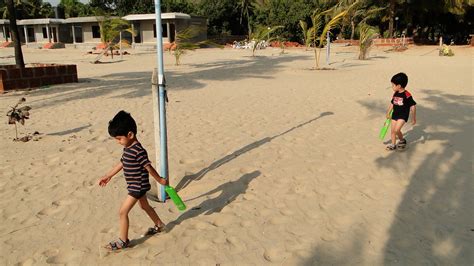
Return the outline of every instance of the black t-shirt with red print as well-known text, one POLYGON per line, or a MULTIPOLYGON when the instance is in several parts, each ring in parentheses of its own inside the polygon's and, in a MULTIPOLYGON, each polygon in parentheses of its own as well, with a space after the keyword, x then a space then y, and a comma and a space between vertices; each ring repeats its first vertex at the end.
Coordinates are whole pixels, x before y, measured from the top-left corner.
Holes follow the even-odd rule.
POLYGON ((407 122, 409 117, 410 111, 411 106, 416 105, 416 103, 413 98, 411 94, 406 90, 400 93, 398 92, 394 92, 391 102, 393 105, 393 110, 392 119, 395 120, 402 119, 406 121, 407 122))

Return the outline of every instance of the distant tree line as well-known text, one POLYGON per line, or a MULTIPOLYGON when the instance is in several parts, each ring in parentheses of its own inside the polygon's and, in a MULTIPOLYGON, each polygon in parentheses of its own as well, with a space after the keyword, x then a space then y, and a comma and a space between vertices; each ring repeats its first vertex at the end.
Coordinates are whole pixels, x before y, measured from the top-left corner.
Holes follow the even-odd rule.
MULTIPOLYGON (((365 11, 378 8, 378 12, 371 14, 370 18, 354 16, 350 19, 344 19, 340 28, 333 32, 340 38, 358 38, 356 30, 352 28, 354 21, 364 19, 367 24, 377 27, 381 35, 385 37, 399 36, 403 34, 417 38, 419 42, 435 42, 439 36, 444 36, 446 41, 452 40, 459 44, 466 43, 467 36, 474 33, 474 0, 468 0, 161 0, 161 6, 162 12, 179 12, 208 17, 208 35, 249 35, 253 29, 263 26, 271 27, 276 26, 283 26, 279 31, 278 35, 288 40, 303 43, 304 37, 299 25, 300 20, 310 23, 313 12, 317 9, 324 10, 341 3, 349 5, 357 1, 360 10, 365 11)), ((89 16, 106 14, 114 16, 123 16, 129 14, 154 13, 154 0, 92 0, 85 5, 77 0, 61 0, 59 5, 64 11, 66 17, 89 16)), ((52 6, 42 0, 14 0, 17 19, 42 18, 54 17, 54 11, 52 6)), ((0 8, 3 18, 8 18, 8 10, 5 3, 8 0, 0 0, 0 8)))

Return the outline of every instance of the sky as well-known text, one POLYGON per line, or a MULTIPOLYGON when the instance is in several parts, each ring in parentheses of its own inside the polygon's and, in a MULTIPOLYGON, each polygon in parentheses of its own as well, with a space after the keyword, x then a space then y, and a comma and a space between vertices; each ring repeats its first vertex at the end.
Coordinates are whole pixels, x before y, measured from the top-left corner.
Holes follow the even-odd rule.
MULTIPOLYGON (((59 4, 60 0, 43 0, 43 2, 48 2, 52 4, 52 6, 57 6, 59 4)), ((88 0, 78 0, 83 3, 87 3, 90 1, 88 0)))

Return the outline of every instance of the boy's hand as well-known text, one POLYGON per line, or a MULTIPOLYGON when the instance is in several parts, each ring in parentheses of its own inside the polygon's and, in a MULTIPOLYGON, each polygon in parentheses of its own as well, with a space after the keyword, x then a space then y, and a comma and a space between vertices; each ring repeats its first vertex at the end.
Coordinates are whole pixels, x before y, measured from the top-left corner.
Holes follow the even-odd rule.
POLYGON ((103 176, 99 181, 99 186, 103 187, 107 185, 107 184, 111 179, 111 177, 103 176))
POLYGON ((163 179, 165 178, 160 177, 158 181, 158 183, 159 183, 164 186, 168 185, 168 179, 163 179))
POLYGON ((391 119, 391 116, 390 112, 387 112, 386 117, 387 119, 391 119))

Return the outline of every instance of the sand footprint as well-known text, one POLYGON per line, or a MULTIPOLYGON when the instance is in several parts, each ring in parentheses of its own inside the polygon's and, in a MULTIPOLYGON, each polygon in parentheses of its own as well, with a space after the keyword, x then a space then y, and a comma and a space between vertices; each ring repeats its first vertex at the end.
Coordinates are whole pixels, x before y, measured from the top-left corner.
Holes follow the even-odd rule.
POLYGON ((74 261, 78 261, 86 255, 86 253, 82 251, 76 250, 70 250, 63 252, 60 253, 59 250, 55 250, 58 252, 53 252, 58 254, 54 255, 44 255, 47 256, 46 263, 51 264, 66 264, 70 263, 74 261))
POLYGON ((240 253, 248 250, 245 244, 236 237, 234 236, 230 236, 226 238, 227 247, 228 246, 232 252, 233 253, 240 253))
POLYGON ((48 207, 43 209, 39 212, 37 214, 41 216, 49 216, 57 213, 66 206, 71 205, 73 202, 73 200, 58 200, 60 201, 55 201, 51 202, 51 206, 48 207))
POLYGON ((236 216, 234 215, 224 215, 222 214, 220 215, 214 219, 215 220, 211 222, 214 226, 219 227, 226 227, 232 224, 233 221, 236 220, 236 216))
POLYGON ((265 249, 263 255, 264 259, 270 262, 274 263, 278 263, 283 261, 288 255, 285 251, 285 250, 280 248, 274 247, 265 249))
POLYGON ((30 258, 24 261, 19 263, 18 265, 25 266, 32 266, 38 264, 35 262, 37 261, 32 258, 30 258))

